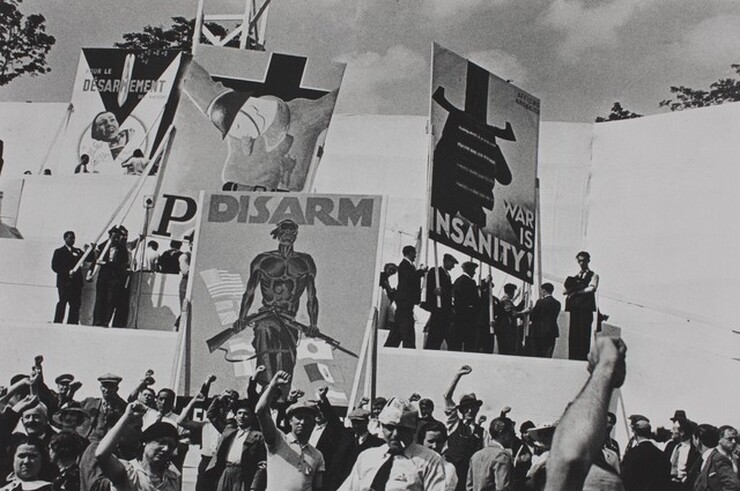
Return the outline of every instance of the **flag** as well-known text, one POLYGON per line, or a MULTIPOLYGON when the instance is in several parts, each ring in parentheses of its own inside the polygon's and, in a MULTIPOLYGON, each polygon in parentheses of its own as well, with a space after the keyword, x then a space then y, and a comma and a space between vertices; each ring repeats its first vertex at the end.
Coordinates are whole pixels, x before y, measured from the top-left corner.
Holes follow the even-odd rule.
POLYGON ((237 320, 239 311, 241 307, 241 299, 245 290, 245 286, 239 273, 230 273, 226 270, 214 269, 201 271, 200 275, 208 290, 222 326, 231 325, 237 320))
POLYGON ((329 360, 333 360, 333 354, 332 347, 324 340, 316 338, 302 338, 297 347, 297 359, 304 359, 329 360))
POLYGON ((314 382, 325 381, 316 363, 310 363, 312 364, 303 365, 310 382, 314 382))
POLYGON ((328 366, 324 364, 318 363, 316 365, 321 375, 325 381, 331 384, 335 384, 336 382, 330 371, 328 366))
POLYGON ((333 404, 340 405, 344 405, 348 404, 348 397, 344 392, 340 392, 332 389, 328 389, 327 396, 333 404))

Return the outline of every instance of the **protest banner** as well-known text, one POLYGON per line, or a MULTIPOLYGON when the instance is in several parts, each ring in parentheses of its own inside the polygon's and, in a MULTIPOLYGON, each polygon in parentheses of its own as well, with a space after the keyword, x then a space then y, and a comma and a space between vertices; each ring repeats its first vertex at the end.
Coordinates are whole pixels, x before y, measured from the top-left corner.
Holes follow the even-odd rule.
POLYGON ((55 174, 87 173, 120 175, 141 173, 172 119, 177 98, 177 87, 183 53, 179 50, 153 50, 145 51, 108 48, 82 48, 71 102, 72 110, 64 132, 63 150, 58 157, 55 174))
POLYGON ((304 86, 310 63, 306 57, 250 51, 226 54, 210 52, 203 47, 196 58, 189 63, 183 78, 180 101, 174 121, 175 129, 171 147, 165 163, 152 222, 152 235, 178 239, 193 229, 198 191, 276 191, 309 192, 323 150, 323 145, 334 108, 344 65, 329 64, 321 78, 325 88, 320 89, 304 86))
POLYGON ((531 284, 533 280, 535 237, 535 196, 539 118, 539 100, 524 91, 469 61, 435 44, 433 48, 431 119, 433 129, 429 221, 429 237, 531 284))
POLYGON ((367 322, 371 312, 375 287, 382 203, 381 197, 301 194, 291 193, 223 193, 203 193, 199 206, 202 211, 191 270, 191 317, 189 389, 196 390, 209 374, 216 374, 225 388, 233 386, 234 377, 240 379, 236 386, 241 388, 256 366, 265 365, 264 382, 278 370, 285 370, 293 375, 293 387, 312 395, 320 385, 328 385, 333 403, 347 404, 367 322))

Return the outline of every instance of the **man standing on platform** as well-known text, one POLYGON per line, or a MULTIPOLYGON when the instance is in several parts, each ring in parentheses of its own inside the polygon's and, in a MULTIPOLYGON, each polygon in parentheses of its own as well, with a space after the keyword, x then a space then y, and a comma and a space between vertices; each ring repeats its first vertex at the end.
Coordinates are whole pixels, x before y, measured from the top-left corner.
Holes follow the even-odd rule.
POLYGON ((59 300, 57 304, 54 319, 55 324, 64 322, 64 316, 67 304, 69 304, 69 310, 67 318, 67 324, 78 324, 83 283, 82 268, 73 270, 82 255, 82 251, 74 246, 76 237, 74 231, 68 231, 63 234, 65 244, 54 251, 51 267, 56 274, 56 284, 59 300))
POLYGON ((426 326, 427 338, 424 349, 439 350, 443 341, 449 342, 449 336, 452 319, 452 284, 450 272, 458 262, 456 258, 449 254, 444 253, 442 267, 430 268, 427 274, 426 303, 431 314, 426 326), (439 277, 439 285, 436 284, 439 277))
POLYGON ((396 304, 395 323, 385 343, 385 347, 398 347, 402 342, 404 348, 415 348, 414 306, 420 304, 421 294, 421 287, 420 280, 426 272, 424 268, 417 269, 415 263, 417 252, 414 246, 405 246, 402 251, 404 257, 398 266, 398 281, 395 299, 396 304))
POLYGON ((463 273, 455 281, 453 287, 454 309, 454 317, 449 349, 454 351, 477 352, 475 344, 476 338, 476 318, 480 302, 479 291, 476 283, 473 278, 478 266, 475 262, 467 261, 462 264, 463 273))
POLYGON ((589 269, 590 255, 587 251, 581 251, 575 256, 581 270, 577 275, 567 278, 565 283, 566 309, 570 314, 569 333, 569 359, 586 361, 590 348, 591 332, 596 306, 595 293, 598 287, 599 279, 598 275, 589 269))
POLYGON ((126 281, 128 273, 129 259, 128 251, 125 245, 121 243, 121 232, 118 227, 114 227, 109 230, 108 246, 105 242, 98 247, 98 255, 97 262, 100 266, 96 287, 96 294, 93 318, 93 325, 108 327, 115 311, 120 302, 120 297, 124 294, 126 281))
POLYGON ((561 303, 552 296, 555 287, 550 283, 544 283, 541 287, 541 293, 542 297, 536 302, 530 313, 531 331, 530 329, 529 340, 532 346, 532 353, 537 357, 552 358, 556 338, 560 336, 557 321, 561 308, 561 303))

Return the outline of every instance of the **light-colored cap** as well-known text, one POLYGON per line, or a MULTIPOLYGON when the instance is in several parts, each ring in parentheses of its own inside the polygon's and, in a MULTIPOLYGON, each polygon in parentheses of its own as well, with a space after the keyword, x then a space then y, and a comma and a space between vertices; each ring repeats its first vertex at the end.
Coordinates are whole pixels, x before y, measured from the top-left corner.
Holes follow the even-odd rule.
POLYGON ((412 429, 416 429, 418 421, 418 408, 413 404, 401 399, 395 398, 391 398, 378 416, 378 421, 382 424, 387 425, 398 426, 412 429))

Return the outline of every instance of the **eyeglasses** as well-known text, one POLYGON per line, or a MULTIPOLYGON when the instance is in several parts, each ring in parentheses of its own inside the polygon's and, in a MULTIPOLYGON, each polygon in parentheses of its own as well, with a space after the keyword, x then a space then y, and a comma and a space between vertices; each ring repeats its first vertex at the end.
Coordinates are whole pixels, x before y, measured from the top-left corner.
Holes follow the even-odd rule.
POLYGON ((722 437, 726 440, 731 441, 737 441, 738 439, 738 437, 736 436, 732 436, 728 437, 722 437))

